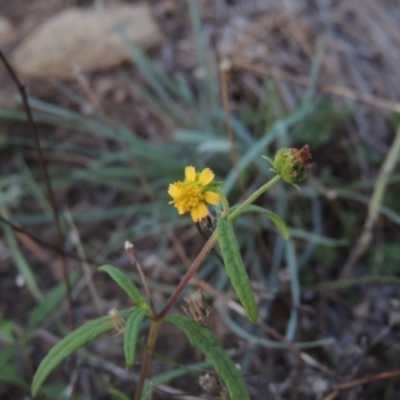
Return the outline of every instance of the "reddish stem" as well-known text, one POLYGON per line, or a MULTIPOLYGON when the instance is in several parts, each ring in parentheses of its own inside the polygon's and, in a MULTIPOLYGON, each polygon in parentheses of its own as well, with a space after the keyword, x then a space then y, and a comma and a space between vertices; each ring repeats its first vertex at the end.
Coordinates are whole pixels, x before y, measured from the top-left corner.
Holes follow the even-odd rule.
POLYGON ((155 322, 163 319, 175 302, 183 290, 197 271, 203 262, 206 257, 214 246, 217 240, 217 234, 215 230, 206 243, 201 251, 193 262, 191 266, 179 284, 175 289, 173 293, 169 299, 161 312, 155 317, 155 322))

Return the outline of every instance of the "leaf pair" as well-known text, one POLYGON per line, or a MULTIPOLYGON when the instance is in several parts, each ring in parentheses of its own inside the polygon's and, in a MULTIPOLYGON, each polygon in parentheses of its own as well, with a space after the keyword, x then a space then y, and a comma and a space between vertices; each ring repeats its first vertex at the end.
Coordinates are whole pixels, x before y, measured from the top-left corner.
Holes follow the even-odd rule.
MULTIPOLYGON (((93 320, 86 323, 74 331, 70 333, 53 347, 41 362, 34 376, 31 389, 33 398, 35 397, 49 374, 62 362, 69 356, 77 350, 95 339, 101 335, 113 329, 114 325, 113 318, 108 315, 93 320)), ((106 265, 99 268, 99 270, 108 273, 114 280, 128 295, 140 307, 134 307, 128 310, 120 311, 121 317, 128 317, 126 323, 124 331, 124 350, 126 361, 129 366, 133 365, 135 361, 137 341, 141 324, 148 312, 148 306, 146 301, 128 276, 119 269, 110 265, 106 265)))

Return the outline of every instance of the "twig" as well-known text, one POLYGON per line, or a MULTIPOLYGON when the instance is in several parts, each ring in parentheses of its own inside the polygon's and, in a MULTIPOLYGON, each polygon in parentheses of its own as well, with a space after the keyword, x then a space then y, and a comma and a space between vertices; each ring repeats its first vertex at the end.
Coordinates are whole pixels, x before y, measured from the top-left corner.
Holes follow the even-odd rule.
POLYGON ((90 86, 90 85, 87 79, 83 74, 79 66, 75 64, 72 67, 73 72, 77 80, 77 81, 83 90, 92 106, 92 107, 103 115, 104 115, 104 110, 101 104, 96 95, 90 86))
MULTIPOLYGON (((220 73, 221 89, 222 101, 224 109, 226 122, 226 128, 230 144, 233 164, 235 170, 238 178, 239 187, 242 195, 245 196, 246 189, 242 174, 240 173, 239 162, 238 163, 239 158, 236 146, 235 145, 235 138, 232 127, 230 107, 229 103, 228 84, 229 72, 232 68, 231 63, 227 58, 220 63, 220 73)), ((257 242, 261 251, 267 260, 271 256, 265 246, 264 241, 257 227, 255 215, 250 215, 250 219, 254 232, 257 232, 256 237, 257 242)), ((219 254, 217 253, 218 258, 220 258, 219 254)))
POLYGON ((385 380, 400 376, 400 370, 395 370, 397 371, 390 371, 381 373, 373 376, 367 377, 352 381, 338 384, 335 384, 334 387, 335 390, 346 390, 354 388, 354 387, 382 380, 385 380))
POLYGON ((157 322, 165 317, 165 316, 176 301, 181 293, 195 274, 202 263, 211 250, 217 242, 217 234, 215 230, 206 243, 201 251, 193 262, 191 266, 176 288, 164 307, 160 313, 156 317, 157 322))
POLYGON ((144 274, 143 269, 141 265, 136 256, 136 254, 134 246, 131 242, 127 241, 125 243, 125 250, 128 254, 132 265, 137 269, 141 278, 145 291, 148 302, 148 303, 151 307, 154 313, 154 308, 152 302, 150 292, 147 283, 146 278, 144 274))
POLYGON ((306 364, 314 368, 319 370, 324 373, 331 376, 335 373, 333 371, 324 365, 319 362, 314 358, 308 354, 302 351, 297 348, 289 341, 277 331, 272 327, 264 323, 261 323, 262 328, 271 336, 286 346, 286 348, 296 355, 297 355, 300 360, 306 364))
MULTIPOLYGON (((357 101, 388 111, 400 113, 400 103, 395 102, 382 98, 381 98, 364 93, 360 93, 343 86, 335 85, 320 84, 316 87, 323 92, 333 95, 357 101)), ((248 70, 254 73, 265 75, 268 75, 276 79, 283 80, 298 85, 307 87, 311 84, 310 80, 305 76, 290 74, 277 67, 270 67, 265 65, 250 63, 248 61, 237 58, 233 59, 233 66, 238 69, 248 70)))
POLYGON ((367 217, 365 221, 363 229, 355 247, 351 253, 342 270, 340 277, 343 278, 347 278, 352 275, 354 265, 364 253, 370 244, 372 237, 372 230, 379 215, 379 211, 388 182, 390 176, 394 169, 399 158, 400 150, 400 126, 399 126, 393 143, 379 172, 373 192, 369 204, 367 217))
MULTIPOLYGON (((21 235, 28 237, 41 246, 58 254, 80 262, 86 261, 77 255, 64 250, 63 249, 50 244, 38 237, 28 231, 20 226, 12 222, 8 219, 0 216, 0 222, 6 225, 11 227, 14 231, 19 233, 21 235)), ((94 264, 101 264, 105 262, 99 261, 95 261, 88 258, 87 261, 94 264)))
MULTIPOLYGON (((38 154, 41 168, 45 183, 48 198, 53 212, 53 216, 57 233, 59 245, 61 246, 64 242, 64 237, 61 226, 57 204, 48 171, 46 161, 43 155, 38 132, 32 114, 25 88, 18 78, 14 70, 11 66, 1 50, 0 51, 0 58, 21 96, 24 108, 27 118, 30 131, 34 141, 35 148, 38 154)), ((69 274, 65 255, 62 255, 62 268, 64 284, 66 285, 68 308, 68 318, 70 331, 74 329, 74 318, 72 301, 71 296, 71 288, 68 276, 69 274)))
MULTIPOLYGON (((320 363, 310 355, 302 351, 297 348, 289 341, 272 327, 264 323, 261 323, 262 328, 272 337, 286 346, 286 348, 298 356, 301 361, 310 366, 330 376, 334 374, 334 372, 324 365, 320 363)), ((189 283, 200 288, 226 303, 227 306, 239 314, 245 316, 246 314, 243 307, 239 304, 221 293, 208 283, 196 278, 192 278, 189 283)))
POLYGON ((66 209, 64 213, 66 220, 70 226, 70 235, 71 241, 76 248, 79 255, 82 260, 81 264, 84 276, 85 276, 87 286, 95 308, 98 315, 100 315, 101 305, 101 301, 99 297, 95 286, 93 282, 92 275, 86 256, 84 249, 81 242, 78 230, 75 224, 71 213, 69 209, 66 209))
POLYGON ((235 144, 235 138, 233 132, 230 111, 228 89, 228 72, 231 68, 231 64, 229 60, 223 60, 220 64, 219 70, 220 70, 221 89, 222 101, 225 113, 226 127, 227 132, 230 144, 233 164, 237 174, 240 187, 241 191, 244 196, 245 190, 243 179, 239 169, 238 162, 238 155, 235 144))

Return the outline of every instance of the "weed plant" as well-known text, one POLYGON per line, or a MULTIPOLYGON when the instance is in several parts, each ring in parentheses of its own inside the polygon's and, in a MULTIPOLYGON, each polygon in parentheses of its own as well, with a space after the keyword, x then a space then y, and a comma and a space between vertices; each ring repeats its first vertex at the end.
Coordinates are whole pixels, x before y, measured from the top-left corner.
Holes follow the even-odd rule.
MULTIPOLYGON (((117 122, 96 114, 88 116, 33 98, 28 99, 36 122, 41 129, 48 124, 88 135, 90 144, 60 143, 49 136, 40 138, 42 149, 90 158, 87 164, 68 168, 56 166, 50 168, 51 183, 56 193, 66 188, 95 190, 113 194, 112 198, 133 199, 129 203, 101 205, 70 213, 65 204, 60 204, 62 228, 77 252, 68 250, 67 254, 79 260, 79 267, 68 275, 72 298, 77 299, 87 287, 92 301, 96 299, 96 291, 90 288, 94 271, 86 267, 87 261, 109 275, 128 295, 135 306, 113 308, 110 313, 82 324, 70 333, 59 311, 65 305, 68 289, 65 281, 44 289, 34 268, 21 248, 17 228, 22 226, 42 240, 42 229, 52 223, 54 217, 51 205, 44 194, 45 183, 41 175, 16 151, 12 160, 18 167, 0 180, 0 214, 14 225, 2 224, 5 245, 32 302, 27 322, 9 315, 0 317, 0 381, 28 393, 31 386, 33 393, 51 399, 70 396, 76 383, 70 375, 67 385, 46 380, 50 373, 79 348, 79 362, 91 365, 105 363, 107 351, 100 355, 95 347, 82 347, 104 333, 114 331, 108 340, 122 343, 125 359, 120 366, 135 367, 137 346, 142 346, 144 355, 138 380, 126 390, 116 386, 99 371, 98 378, 115 398, 147 399, 169 381, 185 375, 209 379, 217 397, 243 400, 250 397, 245 382, 258 349, 282 349, 290 342, 296 349, 329 347, 334 339, 318 334, 297 342, 302 291, 330 289, 368 282, 397 282, 398 247, 392 241, 381 247, 388 270, 377 267, 364 277, 320 284, 309 266, 322 263, 332 270, 346 251, 360 217, 352 210, 340 209, 341 226, 336 237, 325 237, 321 193, 367 206, 371 201, 366 191, 375 187, 376 180, 348 183, 335 177, 334 165, 317 158, 319 178, 303 182, 301 191, 278 180, 284 174, 275 159, 272 166, 260 156, 274 154, 277 149, 298 147, 307 142, 313 152, 323 151, 332 144, 332 129, 352 112, 348 110, 338 112, 332 103, 316 98, 312 88, 306 92, 297 109, 285 113, 280 110, 278 97, 273 82, 264 82, 269 101, 261 102, 256 112, 246 108, 238 115, 229 115, 220 102, 221 83, 208 63, 207 50, 202 41, 200 18, 196 2, 191 0, 190 7, 202 76, 197 82, 196 94, 185 75, 169 76, 121 34, 146 82, 143 86, 124 74, 123 79, 175 127, 170 141, 161 145, 149 142, 117 122), (185 259, 173 260, 183 279, 178 286, 144 277, 139 258, 129 243, 126 249, 136 270, 128 274, 115 260, 125 242, 150 243, 158 260, 163 260, 174 243, 174 232, 189 234, 195 221, 206 233, 207 241, 190 268, 185 259), (190 365, 170 360, 171 370, 153 375, 148 373, 150 358, 167 359, 154 345, 158 332, 164 328, 162 322, 168 322, 183 331, 193 345, 199 347, 208 360, 190 365), (232 314, 217 306, 221 318, 232 334, 246 342, 247 351, 234 357, 239 369, 205 324, 210 311, 201 294, 188 294, 186 288, 200 264, 196 279, 207 283, 208 292, 223 299, 236 312, 232 314), (107 233, 100 252, 73 238, 77 229, 94 222, 124 220, 119 228, 107 233), (274 323, 269 296, 287 292, 290 301, 281 339, 265 339, 263 322, 274 323), (188 216, 177 216, 176 210, 168 203, 172 201, 180 213, 194 211, 186 204, 177 204, 178 193, 166 189, 177 183, 198 183, 203 192, 204 206, 188 216), (43 327, 50 328, 61 340, 45 354, 38 369, 30 351, 43 327), (182 295, 186 293, 187 315, 166 314, 182 295), (198 171, 212 171, 222 182, 214 184, 187 166, 196 166, 198 171), (36 213, 23 213, 18 210, 28 202, 35 205, 36 213), (165 303, 154 299, 153 292, 159 292, 171 299, 165 303), (219 204, 216 215, 210 214, 207 205, 219 204), (210 253, 218 241, 221 257, 210 253), (21 362, 29 367, 22 375, 17 365, 21 362), (108 142, 109 148, 93 145, 101 140, 108 142), (238 218, 241 211, 259 217, 238 218), (288 272, 290 279, 282 280, 282 272, 288 272), (147 343, 141 339, 146 331, 148 336, 147 343), (138 291, 138 283, 147 290, 138 291), (264 195, 273 183, 275 188, 264 195), (203 217, 209 218, 207 227, 203 217)), ((379 211, 390 223, 400 224, 400 214, 394 209, 395 199, 389 197, 391 206, 378 204, 379 211)), ((26 120, 25 112, 1 107, 2 130, 7 128, 5 121, 26 120)), ((28 139, 6 137, 0 144, 2 149, 32 147, 28 139)), ((77 357, 66 367, 77 372, 77 357)), ((399 174, 390 176, 390 184, 397 183, 399 174)), ((317 72, 315 66, 310 77, 315 81, 317 72)), ((364 149, 370 159, 375 157, 364 149)))

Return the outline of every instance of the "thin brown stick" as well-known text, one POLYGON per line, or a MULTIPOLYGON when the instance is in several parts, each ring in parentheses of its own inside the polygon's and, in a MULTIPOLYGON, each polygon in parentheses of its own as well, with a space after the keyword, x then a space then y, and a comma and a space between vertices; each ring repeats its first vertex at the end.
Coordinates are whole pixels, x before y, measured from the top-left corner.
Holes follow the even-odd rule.
POLYGON ((370 245, 373 235, 373 229, 380 213, 380 209, 386 188, 388 184, 390 176, 395 168, 400 152, 400 126, 399 126, 392 145, 379 172, 368 207, 368 213, 364 223, 363 229, 358 239, 356 244, 344 265, 341 273, 340 278, 347 278, 352 275, 354 266, 363 255, 370 245))
POLYGON ((195 274, 201 265, 216 243, 217 241, 217 235, 215 230, 193 262, 191 266, 174 291, 165 305, 161 312, 156 316, 155 320, 159 321, 163 319, 177 300, 179 296, 184 289, 195 274))
MULTIPOLYGON (((231 114, 228 89, 229 89, 229 71, 233 68, 229 60, 225 59, 220 64, 220 71, 221 91, 222 101, 224 109, 226 121, 226 129, 230 143, 233 165, 237 175, 240 190, 242 195, 245 196, 246 190, 242 175, 239 168, 239 158, 235 143, 235 139, 231 119, 231 114)), ((254 215, 251 215, 250 218, 253 230, 257 232, 256 237, 257 242, 262 252, 266 259, 270 259, 270 255, 267 249, 259 231, 257 230, 257 226, 254 215)))
POLYGON ((300 360, 306 364, 317 369, 326 374, 331 376, 335 373, 330 369, 322 364, 308 354, 302 351, 297 348, 289 341, 277 331, 272 327, 266 324, 261 323, 262 328, 272 337, 286 346, 286 348, 299 357, 300 360))
POLYGON ((226 122, 226 128, 231 148, 231 150, 233 165, 236 171, 241 191, 244 196, 245 190, 243 179, 239 169, 238 163, 238 159, 239 159, 235 144, 235 139, 232 126, 230 111, 229 99, 228 88, 228 73, 231 68, 231 63, 227 60, 225 60, 220 63, 220 68, 221 91, 222 101, 224 109, 226 122))
MULTIPOLYGON (((22 236, 25 236, 31 239, 36 243, 49 250, 50 250, 59 255, 61 255, 80 262, 84 262, 84 260, 77 255, 64 250, 60 248, 50 244, 38 237, 28 231, 20 226, 1 216, 0 217, 0 222, 6 225, 11 227, 14 231, 18 233, 22 236)), ((99 261, 95 261, 88 258, 87 261, 93 264, 101 264, 105 262, 99 261)))
POLYGON ((373 376, 367 377, 352 381, 343 383, 337 384, 334 385, 334 389, 339 390, 346 390, 354 388, 354 387, 374 382, 382 380, 385 380, 400 376, 400 370, 395 370, 397 371, 390 371, 381 373, 373 376))
MULTIPOLYGON (((34 141, 35 148, 39 156, 40 167, 44 178, 48 199, 52 209, 54 221, 58 238, 58 245, 61 247, 64 242, 64 237, 61 226, 57 204, 51 182, 47 166, 40 143, 40 138, 32 114, 25 88, 25 86, 21 83, 14 70, 0 49, 0 58, 7 71, 21 96, 23 105, 27 118, 29 128, 34 141)), ((62 266, 63 280, 66 287, 68 308, 68 318, 70 331, 74 329, 74 318, 72 301, 71 296, 71 286, 69 280, 69 275, 67 263, 65 255, 62 255, 62 266)))
MULTIPOLYGON (((364 93, 360 93, 343 86, 335 85, 320 84, 316 87, 323 92, 348 99, 357 101, 388 111, 400 113, 400 103, 395 102, 382 98, 381 98, 364 93)), ((238 69, 247 70, 262 75, 267 75, 277 79, 286 81, 298 85, 307 87, 311 84, 310 80, 305 76, 290 74, 277 67, 271 67, 264 65, 251 63, 243 59, 235 58, 233 61, 233 67, 238 69)))
POLYGON ((95 93, 90 86, 90 85, 87 79, 82 72, 79 66, 75 64, 72 67, 73 72, 80 86, 81 86, 93 108, 97 111, 104 115, 104 110, 100 102, 95 93))
POLYGON ((132 265, 137 269, 141 278, 145 291, 148 302, 148 303, 151 307, 154 313, 154 306, 153 308, 150 292, 147 283, 146 278, 144 274, 143 269, 138 259, 137 258, 134 246, 131 242, 127 241, 125 243, 125 250, 128 254, 132 265))
MULTIPOLYGON (((167 225, 168 224, 162 224, 173 245, 174 250, 175 250, 181 259, 184 264, 188 266, 190 265, 190 260, 181 244, 175 234, 167 225)), ((138 173, 138 179, 140 183, 146 194, 151 202, 156 203, 156 197, 153 190, 150 185, 146 179, 141 173, 141 168, 135 160, 131 160, 132 165, 138 173)))
MULTIPOLYGON (((319 370, 327 375, 333 376, 334 372, 324 365, 320 363, 315 359, 306 353, 302 351, 297 348, 289 341, 277 331, 272 327, 264 323, 261 323, 262 328, 272 337, 286 346, 286 348, 295 354, 304 363, 314 368, 319 370)), ((217 290, 213 286, 206 282, 194 277, 188 282, 192 285, 197 287, 219 299, 226 303, 228 307, 236 312, 241 315, 245 316, 246 314, 242 306, 217 290)))
POLYGON ((81 262, 81 268, 85 277, 89 293, 92 299, 93 304, 96 311, 98 315, 100 315, 101 309, 101 300, 97 292, 95 285, 93 281, 92 274, 88 261, 86 260, 86 256, 85 251, 82 245, 78 230, 73 219, 72 214, 68 208, 64 214, 67 222, 69 223, 70 233, 70 237, 71 241, 75 247, 80 257, 85 261, 81 262))

